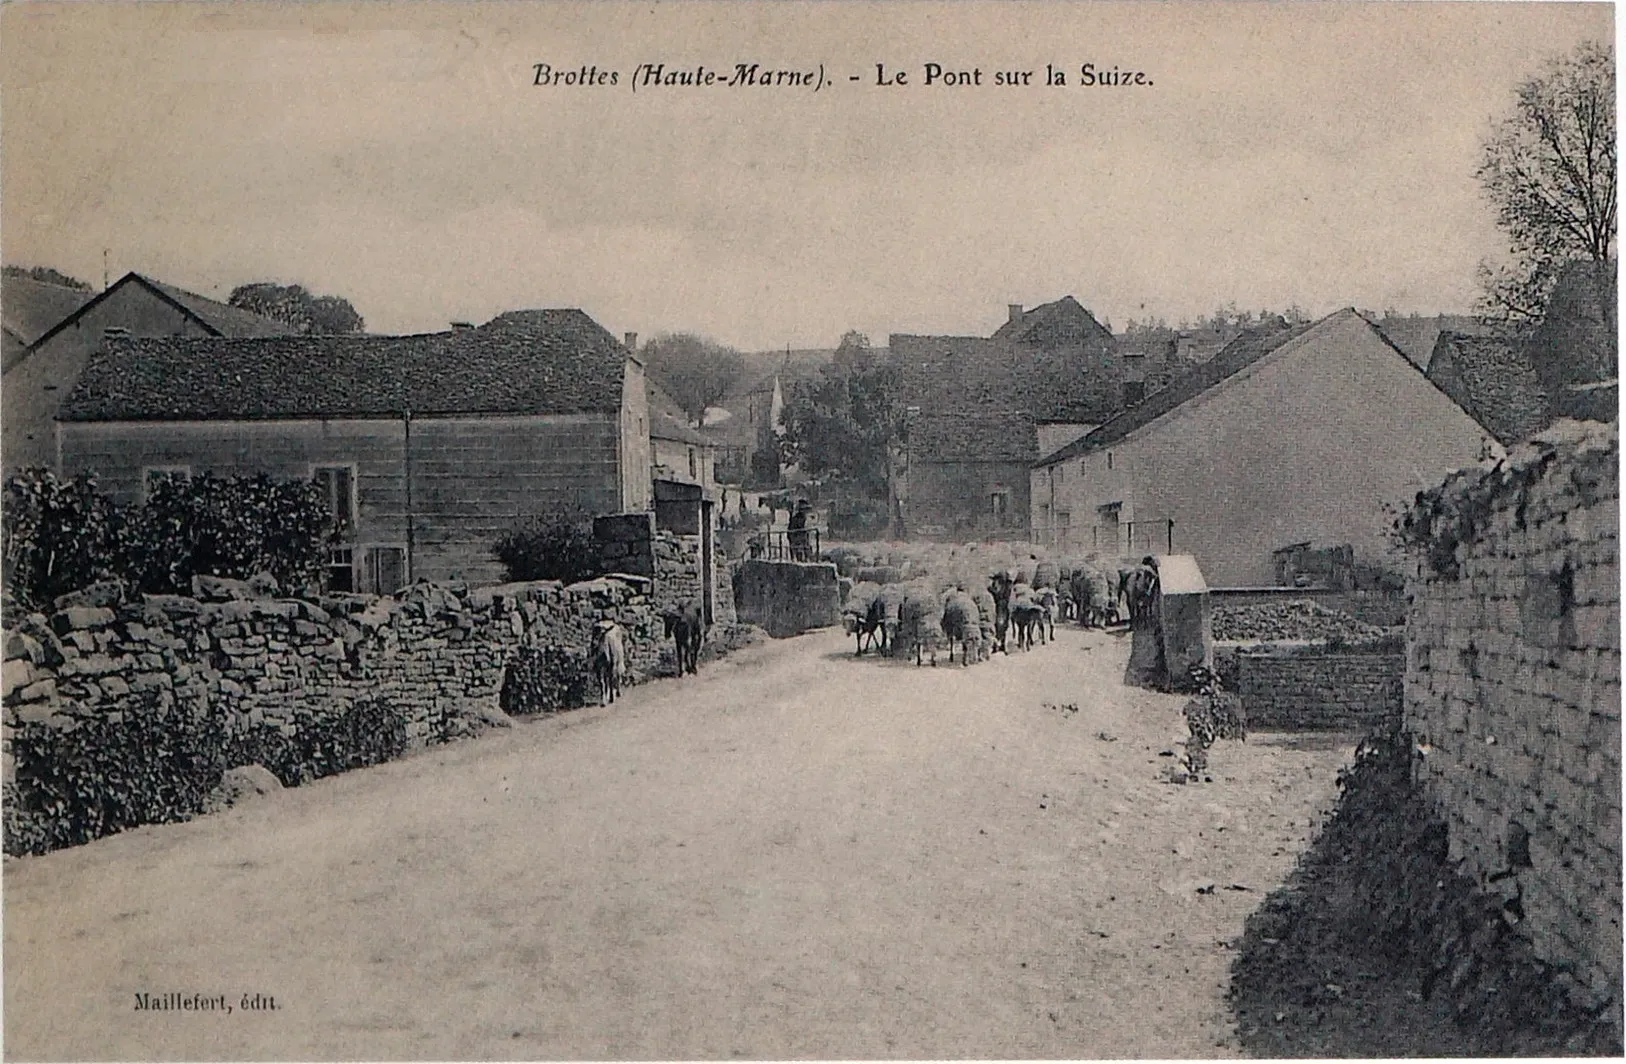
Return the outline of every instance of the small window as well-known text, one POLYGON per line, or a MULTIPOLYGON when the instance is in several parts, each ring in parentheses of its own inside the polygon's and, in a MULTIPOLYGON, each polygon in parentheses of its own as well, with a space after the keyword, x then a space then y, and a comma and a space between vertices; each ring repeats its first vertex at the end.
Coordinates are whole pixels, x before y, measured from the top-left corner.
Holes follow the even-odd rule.
POLYGON ((698 480, 699 476, 697 462, 697 458, 695 450, 691 447, 687 452, 689 471, 689 475, 691 479, 698 480))
POLYGON ((1070 527, 1070 522, 1071 518, 1070 511, 1061 510, 1056 513, 1056 523, 1058 530, 1065 534, 1070 527))
POLYGON ((324 491, 329 511, 336 527, 342 535, 352 531, 355 523, 354 466, 317 467, 314 471, 314 480, 324 491))
POLYGON ((353 592, 356 586, 353 549, 346 547, 333 549, 330 553, 327 571, 327 589, 335 592, 353 592))
POLYGON ((1003 527, 1005 525, 1009 509, 1009 493, 1006 489, 992 492, 990 496, 991 504, 991 512, 995 520, 996 525, 1003 527))
POLYGON ((1113 469, 1113 456, 1111 450, 1106 453, 1106 467, 1109 471, 1113 469))
POLYGON ((1065 465, 1058 465, 1053 468, 1055 481, 1059 485, 1065 482, 1065 465))

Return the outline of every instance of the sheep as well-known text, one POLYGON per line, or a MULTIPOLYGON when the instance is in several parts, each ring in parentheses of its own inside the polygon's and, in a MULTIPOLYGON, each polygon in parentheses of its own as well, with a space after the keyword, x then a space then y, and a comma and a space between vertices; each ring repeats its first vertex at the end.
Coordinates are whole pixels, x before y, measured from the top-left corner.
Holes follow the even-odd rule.
POLYGON ((622 680, 627 671, 624 629, 614 621, 601 620, 594 626, 589 656, 591 670, 600 694, 600 705, 604 706, 614 702, 620 693, 622 680))
POLYGON ((973 598, 962 589, 957 588, 950 592, 943 607, 941 629, 948 644, 950 664, 954 659, 954 645, 956 641, 960 642, 962 649, 961 659, 962 665, 972 664, 973 645, 981 642, 981 625, 980 614, 973 598))
POLYGON ((996 645, 996 605, 994 597, 987 587, 979 587, 971 594, 979 612, 980 632, 979 648, 983 657, 990 657, 996 645))
POLYGON ((929 654, 931 663, 935 667, 937 650, 942 641, 939 606, 935 594, 927 583, 914 583, 907 586, 900 609, 898 635, 893 651, 908 654, 912 649, 917 666, 923 664, 923 656, 929 654))

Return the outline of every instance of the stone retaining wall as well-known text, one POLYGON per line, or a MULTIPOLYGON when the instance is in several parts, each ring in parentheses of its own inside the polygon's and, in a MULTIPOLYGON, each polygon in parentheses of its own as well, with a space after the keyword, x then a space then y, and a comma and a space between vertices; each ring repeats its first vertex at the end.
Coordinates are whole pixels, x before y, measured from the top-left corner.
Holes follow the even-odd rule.
POLYGON ((1591 1007, 1607 1009, 1618 1037, 1620 1026, 1622 879, 1618 437, 1614 425, 1585 427, 1570 421, 1515 449, 1501 468, 1489 474, 1459 474, 1430 496, 1417 553, 1409 621, 1404 722, 1419 746, 1418 779, 1449 825, 1451 856, 1489 890, 1515 897, 1523 914, 1517 928, 1591 1007))
POLYGON ((794 636, 815 628, 832 626, 840 622, 840 595, 836 565, 829 563, 813 563, 748 559, 740 563, 734 575, 735 603, 740 622, 758 624, 775 638, 794 636))
POLYGON ((1398 652, 1367 651, 1333 648, 1321 643, 1287 644, 1228 643, 1216 646, 1217 671, 1226 687, 1240 695, 1250 730, 1327 730, 1360 731, 1397 723, 1401 712, 1405 656, 1398 652))

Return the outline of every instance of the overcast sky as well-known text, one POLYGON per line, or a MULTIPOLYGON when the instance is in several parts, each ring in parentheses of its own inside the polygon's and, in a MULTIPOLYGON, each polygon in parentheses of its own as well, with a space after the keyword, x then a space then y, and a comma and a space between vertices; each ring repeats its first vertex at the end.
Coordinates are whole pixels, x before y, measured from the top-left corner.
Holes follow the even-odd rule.
POLYGON ((1480 141, 1521 80, 1583 39, 1614 40, 1610 4, 666 4, 8 4, 3 11, 0 252, 8 263, 50 264, 94 283, 132 269, 223 299, 237 283, 270 278, 349 297, 374 331, 427 331, 525 306, 580 306, 614 332, 695 330, 747 349, 833 345, 843 330, 987 334, 1005 318, 1007 302, 1038 303, 1070 293, 1119 328, 1132 316, 1196 317, 1220 305, 1466 311, 1475 300, 1475 265, 1504 246, 1473 176, 1480 141), (736 62, 827 73, 827 88, 630 88, 643 62, 731 71, 736 62), (534 87, 536 63, 618 71, 615 87, 534 87), (1146 72, 1150 87, 1082 88, 1077 75, 1083 62, 1146 72), (982 87, 920 86, 925 63, 983 71, 982 87), (1047 62, 1067 72, 1067 87, 994 87, 995 72, 1029 70, 1042 83, 1047 62), (909 86, 876 86, 876 63, 907 72, 909 86))

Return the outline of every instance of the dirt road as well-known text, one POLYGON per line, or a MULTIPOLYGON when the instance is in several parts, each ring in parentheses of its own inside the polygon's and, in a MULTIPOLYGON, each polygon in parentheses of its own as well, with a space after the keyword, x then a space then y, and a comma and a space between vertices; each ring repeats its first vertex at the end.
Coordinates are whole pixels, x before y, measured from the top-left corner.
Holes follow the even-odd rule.
POLYGON ((851 644, 832 632, 751 648, 691 678, 636 688, 614 707, 572 713, 305 787, 188 824, 151 828, 5 867, 5 1046, 8 1057, 34 1059, 960 1057, 1028 1058, 1237 1056, 1239 1050, 1222 995, 1244 916, 1287 875, 1353 744, 1259 736, 1215 748, 1209 786, 1163 783, 1182 699, 1121 688, 1125 643, 1103 634, 1064 631, 1058 644, 965 669, 851 659, 851 644), (222 996, 233 1012, 137 1010, 139 993, 222 996), (244 996, 258 994, 276 1009, 244 1009, 244 996))

